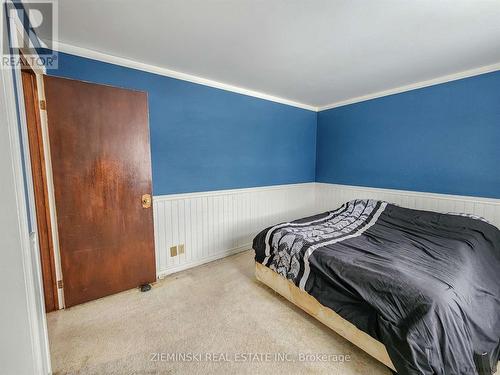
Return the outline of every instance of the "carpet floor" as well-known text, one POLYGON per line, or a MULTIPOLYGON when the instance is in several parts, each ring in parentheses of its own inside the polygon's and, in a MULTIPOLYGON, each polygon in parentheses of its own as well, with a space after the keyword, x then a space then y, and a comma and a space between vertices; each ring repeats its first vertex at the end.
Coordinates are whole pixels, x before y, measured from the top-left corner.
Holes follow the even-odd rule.
POLYGON ((55 374, 290 374, 299 374, 378 375, 391 373, 387 368, 262 284, 255 280, 253 254, 250 250, 173 275, 157 282, 148 293, 132 290, 52 313, 47 316, 53 370, 55 374))

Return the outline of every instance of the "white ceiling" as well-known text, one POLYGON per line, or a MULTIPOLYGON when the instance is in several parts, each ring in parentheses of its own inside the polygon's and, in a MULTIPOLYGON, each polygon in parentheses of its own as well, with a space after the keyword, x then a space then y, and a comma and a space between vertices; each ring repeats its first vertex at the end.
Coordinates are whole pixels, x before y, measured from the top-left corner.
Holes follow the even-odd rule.
POLYGON ((59 0, 59 40, 64 43, 134 60, 318 107, 353 98, 500 62, 500 1, 494 0, 229 0, 120 0, 59 0))

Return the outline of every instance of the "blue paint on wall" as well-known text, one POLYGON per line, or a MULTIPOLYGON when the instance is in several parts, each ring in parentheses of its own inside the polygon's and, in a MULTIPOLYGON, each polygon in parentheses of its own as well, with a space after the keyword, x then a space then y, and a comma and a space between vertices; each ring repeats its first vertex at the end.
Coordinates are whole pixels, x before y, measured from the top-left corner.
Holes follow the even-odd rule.
POLYGON ((58 70, 47 71, 52 75, 139 90, 148 91, 153 178, 153 191, 155 195, 309 182, 313 182, 315 178, 316 131, 317 113, 310 111, 231 92, 67 54, 59 53, 58 70))
POLYGON ((149 97, 150 123, 154 195, 307 182, 313 181, 430 192, 500 198, 500 71, 354 104, 318 113, 209 87, 97 61, 60 53, 58 70, 48 72, 54 75, 146 91, 149 97))
POLYGON ((316 181, 321 182, 385 188, 500 198, 500 72, 495 72, 425 88, 323 111, 318 114, 317 143, 316 181))

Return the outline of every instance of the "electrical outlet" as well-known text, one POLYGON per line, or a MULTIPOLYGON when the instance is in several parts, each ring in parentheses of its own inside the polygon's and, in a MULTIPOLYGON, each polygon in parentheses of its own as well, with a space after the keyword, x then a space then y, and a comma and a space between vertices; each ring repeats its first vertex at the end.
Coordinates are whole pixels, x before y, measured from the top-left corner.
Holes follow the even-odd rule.
POLYGON ((178 244, 178 253, 180 254, 184 254, 184 249, 185 251, 184 246, 184 244, 180 244, 179 246, 178 244))
POLYGON ((174 246, 170 247, 170 256, 173 257, 177 256, 177 246, 174 246))

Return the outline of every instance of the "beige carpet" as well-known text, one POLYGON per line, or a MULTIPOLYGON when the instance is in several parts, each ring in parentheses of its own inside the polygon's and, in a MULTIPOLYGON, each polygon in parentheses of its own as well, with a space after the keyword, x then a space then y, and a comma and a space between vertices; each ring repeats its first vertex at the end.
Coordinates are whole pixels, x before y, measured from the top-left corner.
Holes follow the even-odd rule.
POLYGON ((391 374, 388 369, 260 283, 253 277, 254 265, 252 251, 248 251, 173 275, 159 282, 147 293, 132 290, 47 315, 54 374, 105 374, 302 374, 306 373, 347 375, 354 374, 391 374), (193 361, 182 361, 182 354, 187 359, 191 354, 193 361), (170 356, 177 353, 177 362, 170 356))

